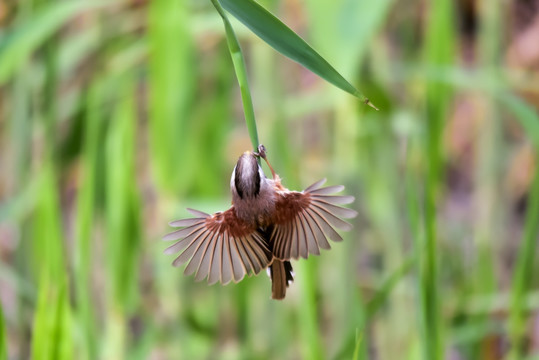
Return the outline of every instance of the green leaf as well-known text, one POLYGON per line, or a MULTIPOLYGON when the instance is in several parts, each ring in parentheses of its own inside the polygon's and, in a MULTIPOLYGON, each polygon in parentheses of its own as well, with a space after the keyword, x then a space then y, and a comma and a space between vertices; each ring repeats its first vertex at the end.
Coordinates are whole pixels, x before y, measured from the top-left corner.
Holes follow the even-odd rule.
POLYGON ((3 311, 1 301, 0 303, 0 360, 4 360, 7 359, 7 345, 5 335, 5 327, 4 322, 3 311))
POLYGON ((370 106, 377 109, 371 102, 352 85, 319 54, 299 36, 272 14, 253 0, 219 0, 225 10, 229 12, 269 45, 282 54, 297 62, 329 82, 343 90, 361 99, 370 106))
POLYGON ((222 18, 225 28, 227 42, 240 89, 244 110, 245 120, 254 150, 258 149, 259 141, 251 93, 247 77, 247 71, 242 51, 238 40, 226 14, 220 5, 219 0, 211 0, 214 6, 222 18))
POLYGON ((73 1, 55 3, 48 7, 40 13, 35 15, 27 22, 21 24, 17 27, 6 34, 6 36, 0 39, 0 84, 5 83, 13 73, 42 43, 59 29, 70 19, 76 15, 86 10, 98 8, 108 4, 107 2, 93 1, 73 1))
POLYGON ((106 201, 106 251, 108 259, 110 307, 128 312, 132 310, 137 292, 137 271, 136 267, 140 246, 138 209, 140 208, 138 197, 136 181, 136 119, 135 86, 132 79, 118 80, 119 85, 117 90, 125 101, 119 102, 114 114, 114 121, 110 123, 105 144, 106 164, 105 179, 106 201))
MULTIPOLYGON (((513 275, 513 282, 511 296, 511 304, 509 322, 509 336, 511 343, 511 348, 507 359, 522 359, 527 325, 525 295, 532 290, 533 268, 536 261, 537 238, 539 231, 539 168, 535 165, 535 173, 528 200, 523 233, 513 275)), ((507 93, 499 95, 501 101, 515 116, 525 131, 534 147, 536 157, 539 152, 539 117, 534 107, 515 95, 507 93)))
POLYGON ((61 208, 57 186, 55 169, 51 161, 47 160, 41 170, 41 180, 34 218, 33 231, 33 245, 36 276, 39 280, 39 287, 37 303, 34 315, 34 321, 32 333, 32 353, 31 358, 35 360, 61 359, 72 359, 73 341, 71 325, 71 313, 69 299, 69 293, 63 244, 64 239, 62 227, 61 208))
POLYGON ((354 360, 358 360, 362 341, 363 339, 363 332, 358 329, 356 329, 355 347, 354 349, 353 358, 354 360))
POLYGON ((195 60, 191 30, 191 22, 185 1, 167 0, 149 2, 147 18, 148 26, 148 45, 151 56, 148 57, 148 101, 150 121, 149 126, 150 146, 152 158, 151 164, 158 183, 162 187, 171 190, 186 188, 189 183, 194 181, 193 176, 187 175, 182 170, 186 167, 190 156, 177 156, 177 154, 191 154, 195 152, 189 145, 189 114, 191 109, 198 65, 195 60))
POLYGON ((65 275, 61 275, 58 277, 51 277, 51 274, 43 273, 40 280, 38 301, 34 317, 32 344, 32 353, 31 358, 34 360, 60 360, 73 358, 73 333, 71 312, 69 301, 67 279, 65 275))
POLYGON ((98 180, 99 153, 102 146, 101 134, 104 121, 101 109, 106 90, 103 82, 96 80, 91 86, 85 99, 87 109, 84 127, 84 134, 82 142, 81 172, 83 176, 78 190, 77 203, 77 215, 75 221, 75 237, 77 241, 75 252, 75 288, 77 299, 77 315, 83 326, 80 330, 83 341, 83 352, 91 359, 96 358, 97 340, 94 307, 91 296, 92 250, 92 238, 95 228, 96 198, 99 185, 98 180))

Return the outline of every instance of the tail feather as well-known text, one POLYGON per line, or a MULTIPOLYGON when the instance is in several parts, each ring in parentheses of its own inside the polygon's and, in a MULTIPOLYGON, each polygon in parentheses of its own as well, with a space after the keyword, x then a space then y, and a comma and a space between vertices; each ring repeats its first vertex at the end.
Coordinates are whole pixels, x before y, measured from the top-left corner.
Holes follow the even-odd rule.
POLYGON ((272 282, 272 299, 281 300, 285 298, 286 292, 287 286, 288 288, 289 281, 293 281, 292 267, 289 261, 282 261, 274 258, 272 265, 270 267, 270 274, 272 282))

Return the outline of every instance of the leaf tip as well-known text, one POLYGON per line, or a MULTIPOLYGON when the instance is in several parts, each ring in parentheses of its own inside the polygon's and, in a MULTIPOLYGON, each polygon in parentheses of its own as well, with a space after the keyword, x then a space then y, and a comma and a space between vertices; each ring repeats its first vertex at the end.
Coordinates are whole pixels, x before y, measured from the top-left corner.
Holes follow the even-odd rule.
POLYGON ((365 104, 371 107, 377 111, 379 111, 379 107, 378 109, 368 98, 365 98, 364 103, 365 104))

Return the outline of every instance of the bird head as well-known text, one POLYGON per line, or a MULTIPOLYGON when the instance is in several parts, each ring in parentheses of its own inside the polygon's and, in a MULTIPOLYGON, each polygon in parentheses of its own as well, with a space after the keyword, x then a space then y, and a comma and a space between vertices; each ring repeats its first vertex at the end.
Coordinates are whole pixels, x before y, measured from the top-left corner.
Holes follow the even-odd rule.
POLYGON ((231 189, 233 198, 245 199, 248 198, 255 198, 259 196, 262 185, 266 178, 264 173, 258 162, 258 154, 246 150, 239 158, 232 174, 231 181, 231 189))

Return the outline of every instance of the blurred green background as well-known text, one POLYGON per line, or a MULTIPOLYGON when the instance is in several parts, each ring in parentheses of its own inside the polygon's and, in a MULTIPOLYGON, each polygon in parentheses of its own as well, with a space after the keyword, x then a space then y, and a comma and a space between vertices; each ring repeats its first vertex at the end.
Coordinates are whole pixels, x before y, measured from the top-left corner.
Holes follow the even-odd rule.
POLYGON ((330 184, 346 184, 346 193, 356 196, 354 230, 322 256, 292 263, 297 277, 283 302, 270 301, 270 282, 264 273, 224 287, 198 283, 170 265, 174 257, 162 254, 169 221, 187 216, 186 206, 212 213, 230 206, 229 177, 239 154, 251 148, 222 22, 209 0, 106 1, 0 0, 0 359, 501 359, 539 359, 539 266, 537 245, 539 221, 539 180, 536 163, 539 138, 539 0, 490 1, 486 0, 378 1, 357 0, 259 1, 298 33, 380 108, 377 112, 276 52, 236 21, 232 21, 246 57, 260 140, 267 147, 270 160, 289 188, 299 190, 326 176, 330 184))

